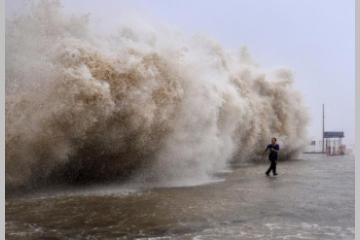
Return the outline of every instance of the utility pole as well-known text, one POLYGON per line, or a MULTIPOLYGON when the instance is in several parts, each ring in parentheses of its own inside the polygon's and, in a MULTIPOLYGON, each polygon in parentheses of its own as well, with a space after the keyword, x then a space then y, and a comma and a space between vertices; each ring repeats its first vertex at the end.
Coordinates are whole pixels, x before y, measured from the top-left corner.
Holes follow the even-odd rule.
POLYGON ((325 117, 324 110, 324 104, 322 104, 322 111, 323 115, 322 120, 322 139, 323 137, 322 146, 322 150, 323 154, 325 152, 324 149, 325 151, 324 146, 325 142, 324 133, 325 129, 324 128, 324 121, 325 117))

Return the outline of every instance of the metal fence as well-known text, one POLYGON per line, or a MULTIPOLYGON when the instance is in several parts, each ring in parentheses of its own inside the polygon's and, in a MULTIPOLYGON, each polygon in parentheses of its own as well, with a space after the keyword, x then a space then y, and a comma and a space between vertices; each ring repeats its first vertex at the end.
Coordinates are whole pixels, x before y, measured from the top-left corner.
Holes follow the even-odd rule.
POLYGON ((304 151, 307 153, 325 153, 328 155, 341 155, 345 154, 346 148, 344 144, 342 144, 341 139, 325 139, 325 143, 323 147, 323 142, 322 140, 316 141, 311 141, 304 151))

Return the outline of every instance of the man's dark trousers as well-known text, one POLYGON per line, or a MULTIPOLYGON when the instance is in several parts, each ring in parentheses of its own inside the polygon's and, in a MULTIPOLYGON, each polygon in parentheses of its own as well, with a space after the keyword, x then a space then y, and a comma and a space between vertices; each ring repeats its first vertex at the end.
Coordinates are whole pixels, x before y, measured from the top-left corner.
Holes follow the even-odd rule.
POLYGON ((272 169, 273 175, 276 175, 276 168, 277 160, 270 160, 271 163, 269 168, 266 172, 267 176, 269 174, 272 169))

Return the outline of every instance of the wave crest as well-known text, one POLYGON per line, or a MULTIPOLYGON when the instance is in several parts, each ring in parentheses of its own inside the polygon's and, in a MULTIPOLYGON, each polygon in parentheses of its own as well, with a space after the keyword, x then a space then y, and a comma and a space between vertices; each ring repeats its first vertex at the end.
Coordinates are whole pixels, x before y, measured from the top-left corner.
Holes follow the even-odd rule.
POLYGON ((214 41, 200 37, 187 38, 169 29, 158 30, 147 23, 136 27, 124 25, 114 36, 99 35, 90 29, 87 17, 70 17, 62 13, 59 1, 41 1, 29 9, 28 13, 6 19, 6 187, 16 187, 56 181, 92 181, 120 179, 141 173, 147 178, 159 181, 204 181, 217 171, 222 170, 231 159, 241 161, 257 158, 267 142, 273 135, 281 139, 283 155, 289 156, 299 151, 306 140, 305 129, 307 122, 307 114, 299 93, 292 88, 292 75, 289 70, 283 69, 267 72, 252 62, 245 50, 240 54, 227 51, 214 41))

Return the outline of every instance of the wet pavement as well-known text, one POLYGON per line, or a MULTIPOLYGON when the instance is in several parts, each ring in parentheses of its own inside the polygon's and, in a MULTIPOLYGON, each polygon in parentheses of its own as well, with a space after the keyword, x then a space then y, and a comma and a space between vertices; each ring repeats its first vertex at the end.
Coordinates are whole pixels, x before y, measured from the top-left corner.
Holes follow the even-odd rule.
POLYGON ((268 165, 263 164, 244 164, 233 169, 233 171, 221 174, 223 180, 199 186, 145 189, 141 189, 130 184, 118 186, 115 185, 28 195, 13 197, 6 199, 6 239, 199 239, 282 239, 286 240, 303 239, 322 239, 326 240, 337 239, 354 239, 355 209, 354 156, 337 156, 329 157, 318 154, 303 154, 300 159, 278 163, 278 177, 266 177, 264 173, 268 165))

